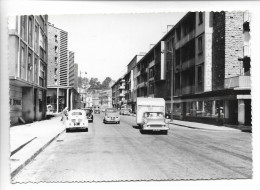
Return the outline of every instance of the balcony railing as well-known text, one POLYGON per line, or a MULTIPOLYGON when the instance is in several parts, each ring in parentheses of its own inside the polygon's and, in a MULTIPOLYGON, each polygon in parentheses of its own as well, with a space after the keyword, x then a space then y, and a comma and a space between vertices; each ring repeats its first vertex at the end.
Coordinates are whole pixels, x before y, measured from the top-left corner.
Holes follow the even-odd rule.
POLYGON ((249 76, 238 76, 234 77, 225 79, 225 88, 228 89, 238 88, 239 89, 251 89, 251 77, 249 76))
POLYGON ((125 89, 125 86, 119 86, 119 89, 125 89))

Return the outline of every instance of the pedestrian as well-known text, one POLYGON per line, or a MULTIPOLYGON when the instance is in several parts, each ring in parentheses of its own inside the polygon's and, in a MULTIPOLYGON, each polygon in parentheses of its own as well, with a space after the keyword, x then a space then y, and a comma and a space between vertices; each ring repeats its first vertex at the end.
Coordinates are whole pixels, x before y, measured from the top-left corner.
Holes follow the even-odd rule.
POLYGON ((66 106, 62 112, 62 116, 61 121, 65 121, 65 119, 68 115, 68 106, 67 108, 66 106))

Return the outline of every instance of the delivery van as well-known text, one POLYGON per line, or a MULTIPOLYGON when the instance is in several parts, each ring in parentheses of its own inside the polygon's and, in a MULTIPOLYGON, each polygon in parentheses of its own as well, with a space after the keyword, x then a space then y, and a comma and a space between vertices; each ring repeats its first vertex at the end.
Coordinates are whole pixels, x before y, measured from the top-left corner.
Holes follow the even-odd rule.
POLYGON ((162 98, 151 98, 147 97, 149 98, 137 98, 137 102, 136 106, 137 110, 136 115, 136 121, 137 125, 139 125, 141 129, 141 133, 147 130, 152 131, 161 131, 167 134, 169 129, 169 119, 165 117, 165 100, 162 98))

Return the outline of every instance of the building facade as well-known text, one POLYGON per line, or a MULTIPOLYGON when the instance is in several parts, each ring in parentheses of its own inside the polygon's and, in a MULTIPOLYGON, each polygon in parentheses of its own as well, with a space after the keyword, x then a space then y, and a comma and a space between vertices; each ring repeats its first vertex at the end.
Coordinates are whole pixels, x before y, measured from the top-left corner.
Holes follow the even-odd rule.
POLYGON ((78 72, 74 62, 74 52, 68 51, 68 33, 65 31, 54 26, 53 24, 49 23, 48 26, 48 34, 49 36, 48 45, 49 43, 48 50, 49 55, 48 60, 48 83, 47 100, 47 104, 51 104, 57 112, 61 112, 67 106, 69 110, 79 108, 81 107, 80 95, 77 91, 77 78, 78 72))
POLYGON ((112 103, 113 107, 118 108, 119 108, 124 104, 126 104, 125 97, 125 81, 124 76, 120 78, 111 86, 112 90, 112 103))
MULTIPOLYGON (((246 126, 251 127, 251 107, 250 46, 250 14, 247 12, 189 12, 160 39, 136 64, 133 68, 134 92, 136 91, 136 97, 160 97, 166 99, 166 112, 171 115, 174 119, 192 121, 222 125, 228 125, 242 128, 246 126)), ((129 72, 125 74, 127 100, 130 100, 129 86, 131 79, 129 72)), ((118 103, 117 88, 115 84, 113 91, 113 104, 118 103)))
POLYGON ((127 66, 127 72, 125 76, 124 75, 125 83, 125 99, 126 103, 130 109, 134 112, 135 112, 136 102, 136 91, 135 87, 136 77, 136 68, 137 64, 139 61, 143 56, 144 55, 135 55, 134 57, 127 66))
POLYGON ((100 105, 101 109, 111 108, 113 107, 112 104, 112 89, 110 88, 108 89, 104 89, 99 93, 100 105))
MULTIPOLYGON (((194 12, 188 14, 179 22, 175 25, 174 44, 172 49, 174 58, 173 67, 173 114, 175 119, 217 124, 223 125, 247 126, 251 126, 251 104, 250 63, 250 56, 247 51, 250 30, 246 26, 249 19, 248 13, 242 12, 194 12)), ((168 107, 169 110, 170 99, 167 99, 168 107)))
POLYGON ((47 80, 47 67, 48 59, 47 61, 48 53, 48 30, 47 26, 48 20, 48 15, 42 15, 36 16, 30 15, 28 16, 17 16, 9 18, 9 35, 8 39, 9 43, 9 61, 8 59, 9 72, 10 112, 10 121, 11 125, 22 123, 32 122, 38 120, 43 120, 46 116, 46 102, 47 80))

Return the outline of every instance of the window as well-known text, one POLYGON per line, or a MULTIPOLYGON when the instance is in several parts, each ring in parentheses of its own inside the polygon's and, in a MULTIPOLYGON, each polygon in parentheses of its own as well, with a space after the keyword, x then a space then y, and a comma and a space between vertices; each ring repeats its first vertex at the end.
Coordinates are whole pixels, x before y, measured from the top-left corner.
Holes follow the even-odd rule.
POLYGON ((55 53, 58 53, 58 46, 55 46, 55 53))
POLYGON ((35 55, 34 64, 34 83, 37 84, 38 84, 38 60, 36 56, 35 55))
POLYGON ((22 79, 26 79, 26 64, 25 57, 26 57, 25 53, 25 49, 23 45, 21 47, 20 62, 20 76, 22 79))
POLYGON ((45 68, 43 64, 41 62, 40 66, 40 70, 39 81, 39 85, 43 87, 45 87, 46 83, 45 85, 45 68))
POLYGON ((32 47, 32 43, 33 35, 32 37, 33 30, 32 26, 33 28, 33 20, 31 16, 30 15, 28 22, 28 42, 31 47, 32 47))
POLYGON ((21 35, 22 39, 26 41, 26 16, 21 16, 21 35))
POLYGON ((13 99, 12 103, 11 101, 12 105, 22 105, 22 101, 21 100, 13 99))
POLYGON ((36 52, 37 54, 39 50, 38 51, 39 46, 38 48, 39 44, 39 29, 38 24, 35 25, 35 29, 34 34, 35 32, 34 38, 35 36, 34 45, 34 49, 36 52))
POLYGON ((203 23, 203 12, 199 12, 199 25, 203 23))
POLYGON ((198 53, 201 54, 202 54, 203 50, 203 44, 202 37, 201 35, 198 39, 198 53))
POLYGON ((58 37, 59 36, 55 35, 55 42, 58 42, 58 37))
POLYGON ((28 67, 27 80, 31 82, 32 82, 33 76, 33 72, 32 74, 33 69, 32 60, 32 55, 29 51, 28 56, 28 67))

